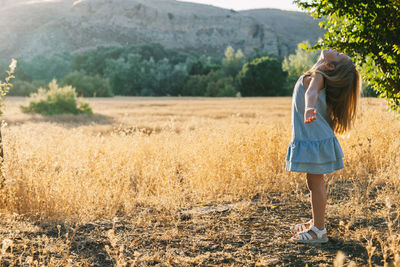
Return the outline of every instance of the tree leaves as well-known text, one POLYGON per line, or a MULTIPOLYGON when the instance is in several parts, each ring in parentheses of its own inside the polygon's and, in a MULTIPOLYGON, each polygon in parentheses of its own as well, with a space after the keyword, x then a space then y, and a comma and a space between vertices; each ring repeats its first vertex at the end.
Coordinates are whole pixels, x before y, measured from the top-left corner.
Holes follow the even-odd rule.
POLYGON ((351 0, 325 0, 319 1, 315 0, 305 1, 295 0, 294 2, 304 9, 316 18, 320 18, 325 19, 320 23, 320 27, 327 29, 324 38, 308 49, 320 50, 326 48, 334 48, 345 53, 350 54, 355 62, 360 68, 362 76, 376 91, 381 92, 380 97, 385 98, 389 101, 392 109, 400 112, 400 23, 399 0, 386 1, 384 0, 373 1, 351 0))

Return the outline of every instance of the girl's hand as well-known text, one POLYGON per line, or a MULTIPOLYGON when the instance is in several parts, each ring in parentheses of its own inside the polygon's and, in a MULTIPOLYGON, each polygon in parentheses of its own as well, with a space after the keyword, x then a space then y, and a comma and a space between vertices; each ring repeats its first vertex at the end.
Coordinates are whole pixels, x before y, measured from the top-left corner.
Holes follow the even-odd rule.
POLYGON ((308 110, 307 108, 304 114, 304 121, 305 119, 304 123, 310 123, 315 120, 316 120, 316 116, 317 112, 316 109, 312 108, 309 108, 308 110))

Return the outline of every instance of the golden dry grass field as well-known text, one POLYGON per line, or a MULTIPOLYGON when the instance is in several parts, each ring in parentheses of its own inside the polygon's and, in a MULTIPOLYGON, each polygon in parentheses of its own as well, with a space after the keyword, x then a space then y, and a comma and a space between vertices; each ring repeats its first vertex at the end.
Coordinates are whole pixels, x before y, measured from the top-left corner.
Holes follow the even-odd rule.
POLYGON ((4 147, 3 182, 1 190, 0 259, 2 265, 29 266, 211 266, 215 265, 234 266, 333 266, 379 266, 400 265, 400 193, 400 116, 388 111, 384 99, 362 98, 355 128, 344 136, 337 136, 344 153, 344 169, 325 175, 328 198, 326 214, 326 224, 330 241, 321 245, 298 245, 287 240, 292 236, 287 226, 310 219, 311 213, 305 174, 285 171, 285 158, 290 137, 291 98, 138 98, 84 99, 92 106, 95 116, 60 115, 49 117, 21 113, 18 106, 27 103, 27 98, 10 98, 6 103, 2 129, 4 147))

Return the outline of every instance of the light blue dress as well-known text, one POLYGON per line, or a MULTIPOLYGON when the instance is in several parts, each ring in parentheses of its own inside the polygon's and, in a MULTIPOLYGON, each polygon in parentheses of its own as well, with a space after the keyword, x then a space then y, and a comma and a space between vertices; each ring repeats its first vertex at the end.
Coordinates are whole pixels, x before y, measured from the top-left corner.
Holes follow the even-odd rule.
POLYGON ((304 172, 314 174, 323 174, 330 173, 336 170, 343 169, 344 167, 342 159, 344 156, 340 145, 332 129, 329 124, 330 119, 327 110, 325 88, 319 91, 315 108, 317 109, 316 119, 310 123, 304 124, 305 96, 305 89, 303 85, 303 80, 304 74, 298 80, 294 88, 292 99, 292 117, 291 121, 292 133, 292 137, 288 149, 286 159, 286 170, 296 172, 304 172))

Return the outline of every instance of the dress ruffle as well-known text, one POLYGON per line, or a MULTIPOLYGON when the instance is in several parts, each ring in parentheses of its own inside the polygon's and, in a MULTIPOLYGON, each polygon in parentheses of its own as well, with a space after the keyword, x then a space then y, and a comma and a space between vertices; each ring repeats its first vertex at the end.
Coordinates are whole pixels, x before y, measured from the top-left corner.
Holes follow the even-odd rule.
POLYGON ((289 145, 287 154, 286 161, 296 163, 309 163, 320 164, 332 162, 335 162, 339 159, 343 159, 344 155, 336 136, 333 136, 326 139, 318 140, 292 140, 289 145))

